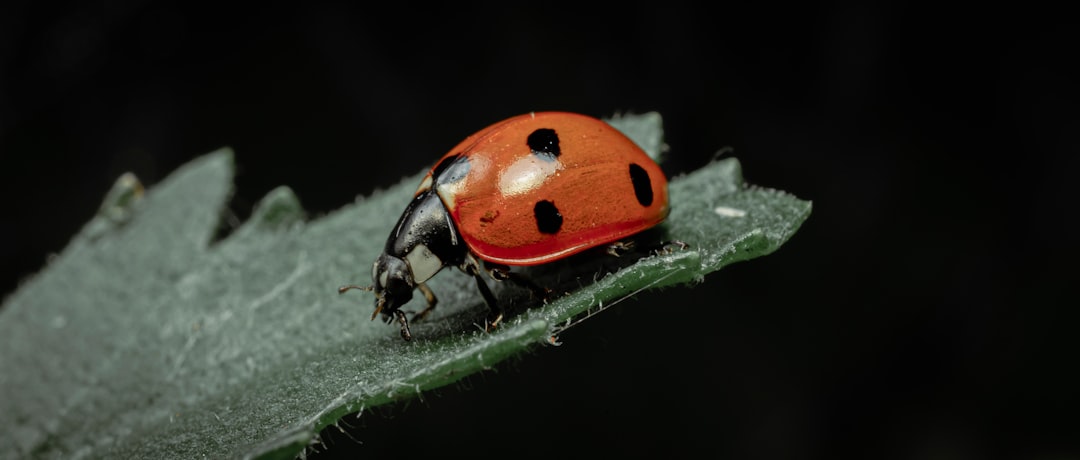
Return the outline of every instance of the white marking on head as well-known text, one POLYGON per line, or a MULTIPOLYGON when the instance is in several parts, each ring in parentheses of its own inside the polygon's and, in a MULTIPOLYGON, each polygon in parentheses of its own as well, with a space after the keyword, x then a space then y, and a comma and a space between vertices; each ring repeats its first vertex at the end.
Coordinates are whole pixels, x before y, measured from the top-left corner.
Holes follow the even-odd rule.
POLYGON ((527 155, 517 160, 504 169, 500 174, 498 183, 500 192, 503 196, 512 196, 526 193, 539 187, 549 178, 562 169, 562 162, 541 159, 534 155, 527 155))
POLYGON ((719 206, 714 209, 715 213, 721 216, 726 217, 743 217, 746 215, 746 211, 739 209, 723 206, 719 206))
POLYGON ((443 262, 426 247, 426 245, 417 244, 410 252, 406 254, 405 259, 411 268, 414 283, 423 283, 435 275, 443 266, 443 262))
POLYGON ((378 282, 380 287, 384 288, 387 286, 389 273, 388 271, 384 271, 378 274, 378 282))

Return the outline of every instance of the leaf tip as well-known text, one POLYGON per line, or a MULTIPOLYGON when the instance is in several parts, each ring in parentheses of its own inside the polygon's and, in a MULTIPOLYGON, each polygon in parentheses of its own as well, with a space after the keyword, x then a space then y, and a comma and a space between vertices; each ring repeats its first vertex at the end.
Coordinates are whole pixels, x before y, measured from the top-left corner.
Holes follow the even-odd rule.
POLYGON ((288 225, 303 220, 305 213, 299 199, 289 186, 279 186, 269 192, 256 204, 250 221, 263 228, 276 228, 288 225))

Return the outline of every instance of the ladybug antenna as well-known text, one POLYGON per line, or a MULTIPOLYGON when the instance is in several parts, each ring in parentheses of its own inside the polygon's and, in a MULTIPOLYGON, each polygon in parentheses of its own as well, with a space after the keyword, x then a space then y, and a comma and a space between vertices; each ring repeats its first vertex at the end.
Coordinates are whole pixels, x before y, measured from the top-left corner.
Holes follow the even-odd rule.
MULTIPOLYGON (((372 286, 345 285, 339 287, 338 290, 339 294, 343 294, 350 290, 361 290, 370 292, 374 290, 372 286)), ((380 296, 375 309, 370 320, 374 320, 383 308, 385 304, 385 299, 380 296)))
POLYGON ((338 288, 339 295, 353 289, 367 291, 371 291, 374 289, 370 286, 363 287, 356 285, 345 285, 338 288))

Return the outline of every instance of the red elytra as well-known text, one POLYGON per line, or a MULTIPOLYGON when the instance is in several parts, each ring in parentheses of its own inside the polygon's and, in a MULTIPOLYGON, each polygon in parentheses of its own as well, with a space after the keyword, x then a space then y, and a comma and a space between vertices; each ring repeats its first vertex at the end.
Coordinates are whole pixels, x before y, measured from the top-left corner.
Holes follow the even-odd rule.
POLYGON ((481 274, 486 271, 494 280, 515 282, 546 298, 548 292, 509 268, 549 263, 597 246, 612 244, 663 222, 669 211, 667 180, 658 165, 630 139, 603 121, 588 116, 563 112, 538 112, 518 116, 493 124, 465 139, 443 156, 424 178, 412 201, 407 205, 372 270, 372 287, 344 286, 338 292, 354 288, 370 290, 376 294, 374 318, 380 313, 399 322, 403 339, 412 339, 405 313, 398 308, 411 300, 414 290, 421 290, 429 306, 413 316, 413 321, 423 318, 435 307, 437 299, 425 282, 446 266, 456 266, 473 277, 493 315, 488 325, 497 326, 503 314, 481 274))
POLYGON ((521 266, 547 263, 590 248, 614 242, 649 228, 663 221, 668 212, 667 181, 659 166, 629 138, 603 121, 583 115, 563 112, 542 112, 517 116, 492 125, 465 139, 446 154, 424 180, 417 194, 431 187, 433 174, 443 162, 461 156, 468 157, 469 169, 461 180, 436 185, 436 192, 450 213, 470 251, 481 259, 501 264, 521 266), (542 129, 552 130, 557 138, 557 154, 534 150, 528 143, 529 136, 542 129), (559 228, 540 228, 535 203, 548 201, 561 217, 559 228))

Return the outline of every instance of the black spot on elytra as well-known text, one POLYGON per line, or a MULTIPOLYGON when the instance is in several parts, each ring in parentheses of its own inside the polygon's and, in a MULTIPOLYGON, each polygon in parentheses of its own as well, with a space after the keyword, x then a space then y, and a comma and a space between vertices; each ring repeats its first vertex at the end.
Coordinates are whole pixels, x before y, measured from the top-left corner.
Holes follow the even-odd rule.
POLYGON ((537 202, 534 207, 534 213, 537 223, 538 229, 541 233, 550 234, 554 234, 558 232, 563 222, 563 217, 554 204, 551 201, 543 200, 537 202))
POLYGON ((527 143, 532 153, 545 160, 552 161, 561 154, 558 136, 554 129, 546 128, 541 128, 532 132, 527 139, 527 143))
POLYGON ((642 206, 647 207, 651 205, 653 201, 653 193, 651 183, 651 179, 645 169, 634 163, 629 164, 629 171, 635 194, 638 201, 642 206))
POLYGON ((456 182, 462 179, 467 175, 470 165, 468 157, 459 153, 445 158, 437 164, 433 170, 432 175, 435 184, 447 184, 456 182))

